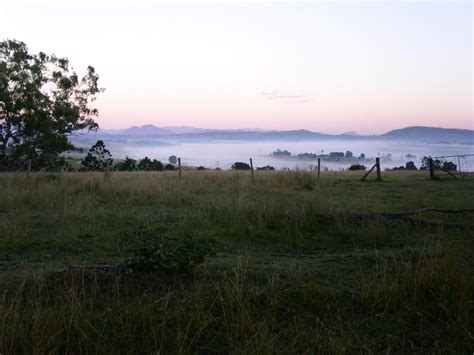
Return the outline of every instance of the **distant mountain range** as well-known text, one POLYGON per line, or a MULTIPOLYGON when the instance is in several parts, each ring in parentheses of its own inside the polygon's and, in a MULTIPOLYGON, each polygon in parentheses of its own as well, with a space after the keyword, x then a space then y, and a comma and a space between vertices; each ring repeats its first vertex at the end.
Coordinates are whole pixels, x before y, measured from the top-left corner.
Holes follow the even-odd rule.
POLYGON ((220 132, 224 131, 229 132, 250 132, 265 131, 261 129, 254 129, 246 128, 231 130, 212 129, 200 128, 188 126, 169 126, 159 127, 152 124, 147 124, 142 126, 134 126, 124 129, 102 129, 99 133, 105 134, 124 135, 147 136, 168 136, 173 135, 194 134, 214 132, 220 132))
POLYGON ((367 139, 374 140, 378 139, 389 140, 416 141, 432 143, 455 143, 474 144, 474 131, 472 130, 416 126, 393 130, 381 135, 360 135, 353 131, 342 134, 328 134, 304 130, 286 130, 286 131, 255 129, 236 129, 232 130, 216 129, 209 129, 185 126, 173 126, 159 127, 151 124, 140 126, 134 126, 126 129, 118 130, 101 130, 92 134, 106 137, 117 136, 122 139, 129 138, 138 139, 142 138, 150 139, 155 137, 162 141, 202 141, 225 140, 242 140, 263 141, 274 140, 293 141, 316 140, 346 139, 350 140, 367 139))

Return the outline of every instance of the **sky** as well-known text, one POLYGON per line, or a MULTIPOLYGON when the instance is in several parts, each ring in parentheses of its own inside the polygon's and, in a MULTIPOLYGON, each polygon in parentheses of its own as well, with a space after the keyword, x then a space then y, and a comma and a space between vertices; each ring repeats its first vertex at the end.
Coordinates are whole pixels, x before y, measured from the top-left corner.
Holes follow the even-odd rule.
POLYGON ((42 51, 68 58, 78 73, 85 73, 86 66, 93 65, 100 76, 100 85, 106 89, 95 103, 100 112, 98 122, 101 128, 125 128, 133 125, 152 124, 163 126, 185 125, 212 128, 306 129, 330 133, 353 131, 366 134, 378 134, 397 128, 417 125, 474 129, 473 104, 473 4, 469 1, 324 1, 286 2, 254 1, 234 2, 165 1, 151 2, 0 1, 0 39, 15 39, 24 41, 32 52, 42 51))

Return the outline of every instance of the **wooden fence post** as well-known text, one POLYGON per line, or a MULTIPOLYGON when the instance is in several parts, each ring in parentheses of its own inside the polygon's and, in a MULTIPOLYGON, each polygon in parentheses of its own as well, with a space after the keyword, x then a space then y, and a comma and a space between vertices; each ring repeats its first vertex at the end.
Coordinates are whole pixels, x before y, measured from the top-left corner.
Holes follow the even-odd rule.
POLYGON ((435 178, 434 172, 434 168, 433 159, 430 157, 428 161, 429 167, 430 179, 434 180, 435 178))
POLYGON ((31 173, 31 168, 32 162, 30 158, 27 163, 27 176, 29 177, 31 173))
POLYGON ((250 163, 251 173, 252 181, 255 181, 254 172, 253 161, 251 157, 250 159, 250 163))
POLYGON ((103 180, 106 182, 110 181, 110 167, 108 164, 105 168, 103 176, 103 180))
POLYGON ((317 178, 319 181, 320 177, 320 158, 318 158, 317 173, 317 178))
POLYGON ((380 159, 378 156, 376 159, 376 169, 377 179, 380 180, 381 180, 381 172, 380 163, 380 159))
POLYGON ((182 176, 181 162, 181 158, 179 157, 178 157, 178 170, 180 180, 182 176))
POLYGON ((361 180, 362 181, 364 181, 371 172, 375 169, 376 169, 377 175, 377 179, 380 180, 381 180, 380 163, 380 158, 377 157, 376 159, 376 163, 365 173, 361 180))

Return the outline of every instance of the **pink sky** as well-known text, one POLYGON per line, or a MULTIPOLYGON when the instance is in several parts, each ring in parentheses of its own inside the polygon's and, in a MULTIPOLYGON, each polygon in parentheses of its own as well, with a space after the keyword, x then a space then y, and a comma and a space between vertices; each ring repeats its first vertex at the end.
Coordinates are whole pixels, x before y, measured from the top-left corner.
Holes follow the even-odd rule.
POLYGON ((473 11, 471 2, 368 2, 356 4, 342 1, 331 3, 317 1, 313 3, 270 3, 252 2, 224 4, 214 3, 81 3, 26 3, 10 2, 2 6, 0 14, 0 32, 3 38, 13 38, 27 42, 32 51, 43 51, 67 57, 79 72, 91 63, 101 76, 100 84, 107 89, 96 102, 100 112, 99 124, 104 128, 119 128, 150 123, 161 126, 184 125, 214 128, 230 128, 305 129, 335 133, 354 130, 361 133, 379 133, 399 127, 419 125, 474 129, 472 83, 473 11))

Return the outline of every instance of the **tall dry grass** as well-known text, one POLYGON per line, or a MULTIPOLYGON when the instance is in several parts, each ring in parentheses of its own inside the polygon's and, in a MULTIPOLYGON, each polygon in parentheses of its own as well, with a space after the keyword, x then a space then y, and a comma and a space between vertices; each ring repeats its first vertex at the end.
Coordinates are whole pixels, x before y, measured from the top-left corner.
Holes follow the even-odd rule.
MULTIPOLYGON (((405 224, 388 225, 375 221, 361 221, 339 216, 346 211, 396 211, 427 207, 461 208, 472 207, 470 181, 429 181, 425 173, 384 173, 382 182, 359 182, 360 173, 322 173, 320 181, 312 172, 256 172, 255 183, 247 172, 184 171, 181 181, 175 172, 153 173, 112 173, 107 180, 100 173, 23 174, 1 174, 0 235, 0 283, 2 290, 0 305, 0 353, 261 353, 444 352, 469 353, 473 348, 473 290, 472 235, 470 231, 405 224), (177 275, 130 273, 120 267, 110 271, 81 269, 57 272, 71 265, 87 265, 103 263, 120 266, 127 257, 123 243, 144 233, 178 238, 190 235, 215 245, 217 256, 209 259, 190 278, 177 275)), ((470 216, 446 216, 465 220, 470 216)))

